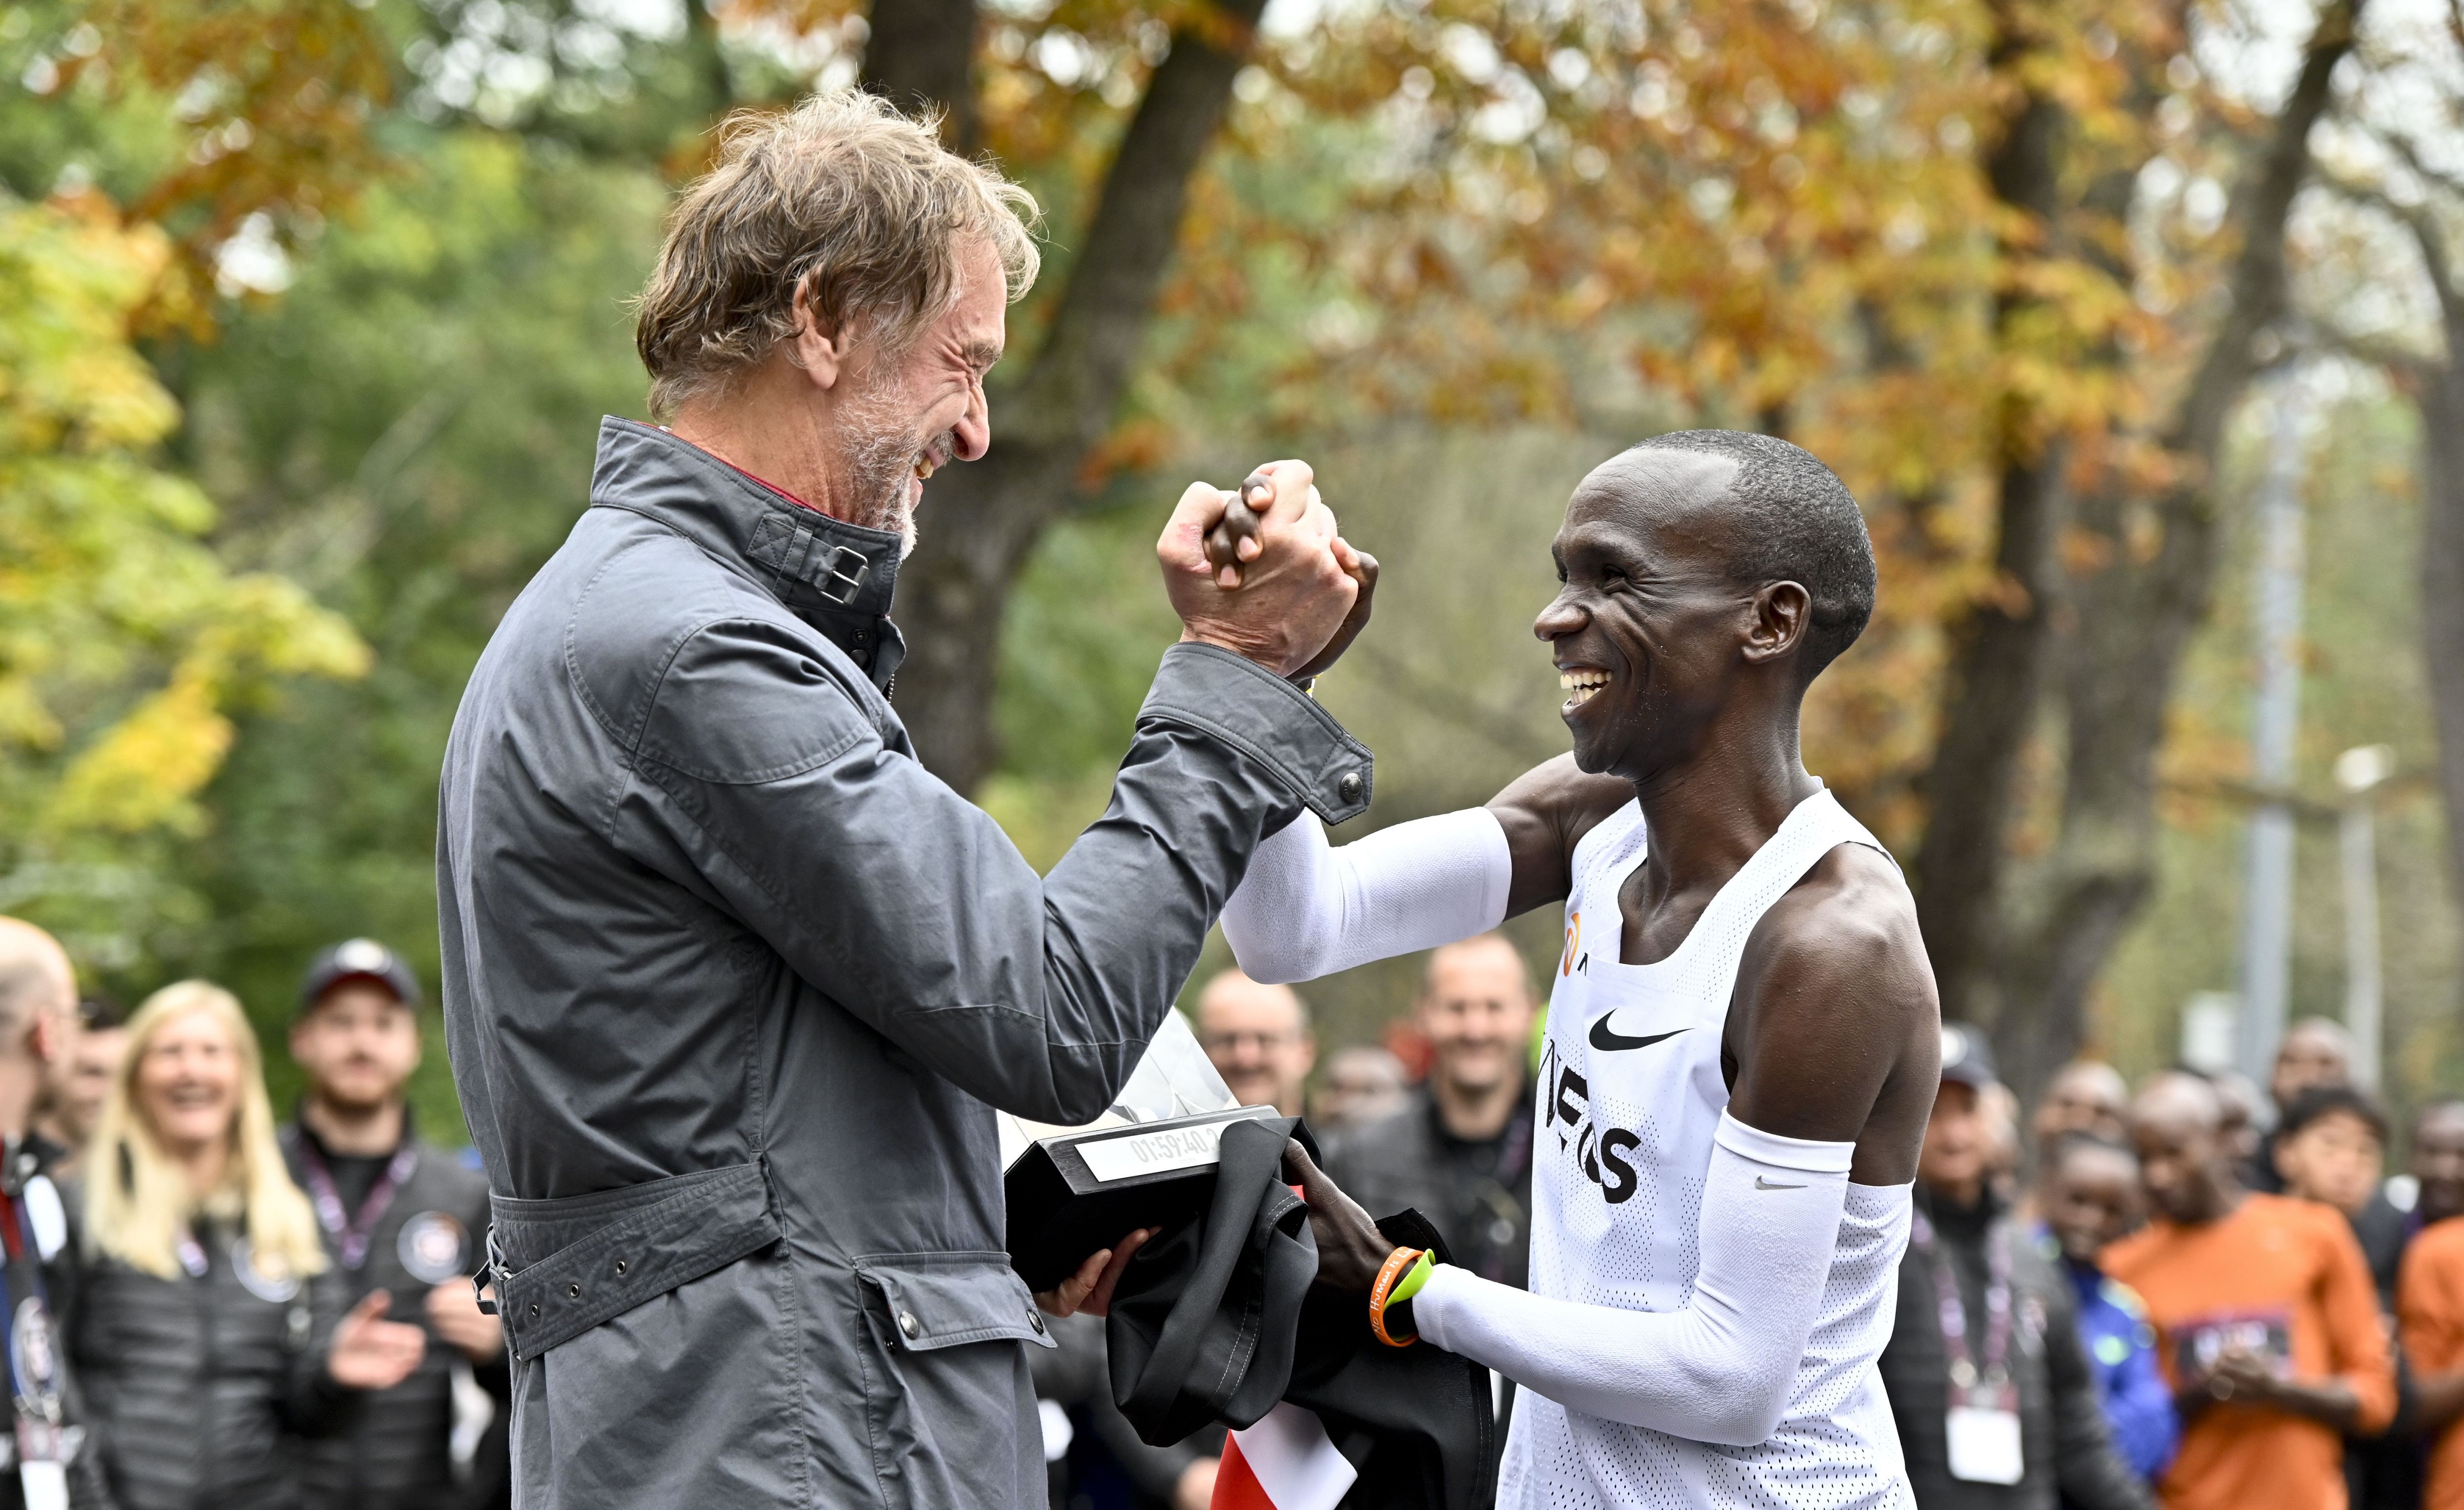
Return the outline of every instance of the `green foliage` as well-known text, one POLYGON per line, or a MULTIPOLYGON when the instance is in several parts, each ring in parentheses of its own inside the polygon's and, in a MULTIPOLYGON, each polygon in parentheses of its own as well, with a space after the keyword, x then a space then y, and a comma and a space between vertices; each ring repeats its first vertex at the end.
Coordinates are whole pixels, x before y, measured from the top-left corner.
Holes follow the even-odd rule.
POLYGON ((169 250, 159 233, 122 231, 108 215, 63 205, 0 204, 0 904, 54 925, 94 961, 133 962, 179 904, 161 869, 169 841, 201 833, 207 818, 198 797, 232 745, 231 710, 262 698, 274 679, 306 672, 349 678, 366 670, 367 650, 349 627, 279 575, 231 572, 201 538, 214 522, 215 508, 191 482, 159 468, 153 449, 179 420, 179 408, 127 339, 127 317, 147 294, 169 250))

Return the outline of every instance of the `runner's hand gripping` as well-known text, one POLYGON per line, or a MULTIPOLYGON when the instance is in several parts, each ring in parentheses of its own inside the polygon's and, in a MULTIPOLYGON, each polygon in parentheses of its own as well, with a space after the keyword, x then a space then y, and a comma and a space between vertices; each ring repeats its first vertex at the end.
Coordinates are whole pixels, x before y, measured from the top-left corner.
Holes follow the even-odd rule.
POLYGON ((1320 498, 1305 461, 1276 461, 1254 471, 1235 493, 1191 484, 1173 521, 1181 537, 1168 530, 1157 555, 1165 555, 1165 577, 1181 580, 1172 600, 1197 638, 1208 638, 1181 603, 1199 576, 1226 608, 1248 608, 1263 620, 1283 621, 1284 636, 1299 652, 1278 669, 1297 681, 1314 676, 1341 656, 1370 622, 1370 601, 1377 590, 1377 559, 1355 549, 1335 531, 1335 516, 1320 498), (1288 577, 1288 544, 1304 544, 1303 558, 1314 572, 1331 572, 1348 602, 1336 620, 1302 624, 1274 603, 1282 579, 1288 577), (1324 556, 1305 547, 1324 547, 1324 556))

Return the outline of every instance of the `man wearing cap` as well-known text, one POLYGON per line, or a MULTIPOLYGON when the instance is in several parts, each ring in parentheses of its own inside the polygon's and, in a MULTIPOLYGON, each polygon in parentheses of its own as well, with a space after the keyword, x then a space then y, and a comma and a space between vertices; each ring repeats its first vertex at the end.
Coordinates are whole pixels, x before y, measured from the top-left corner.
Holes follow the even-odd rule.
POLYGON ((2019 1233, 1988 1176, 1992 1149, 1983 1101, 1998 1081, 1983 1034, 1965 1024, 1946 1023, 1942 1031, 1942 1083, 1921 1149, 1910 1244, 1901 1263, 1896 1325, 1880 1362, 1916 1501, 1929 1510, 2052 1510, 2057 1502, 2086 1510, 2145 1510, 2147 1493, 2116 1454, 2080 1343, 2070 1288, 2019 1233))
MULTIPOLYGON (((507 1408, 509 1390, 500 1324, 478 1310, 470 1280, 489 1216, 485 1177, 414 1135, 405 1091, 422 1058, 418 979, 397 953, 373 940, 359 937, 319 953, 303 982, 289 1046, 309 1081, 296 1122, 279 1130, 293 1177, 310 1196, 333 1261, 345 1278, 353 1302, 381 1287, 393 1294, 392 1321, 425 1324, 431 1340, 420 1366, 401 1385, 368 1395, 352 1430, 304 1446, 303 1493, 309 1510, 427 1510, 449 1503, 455 1491, 451 1462, 454 1374, 465 1371, 507 1408)), ((490 1484, 473 1483, 470 1503, 491 1503, 490 1484)))

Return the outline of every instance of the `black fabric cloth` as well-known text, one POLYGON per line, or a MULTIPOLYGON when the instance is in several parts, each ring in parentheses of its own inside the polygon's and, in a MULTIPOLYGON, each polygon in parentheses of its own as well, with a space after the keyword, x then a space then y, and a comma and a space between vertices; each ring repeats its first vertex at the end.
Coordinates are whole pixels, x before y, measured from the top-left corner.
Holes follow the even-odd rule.
MULTIPOLYGON (((327 1232, 326 1250, 343 1282, 346 1306, 382 1287, 393 1296, 387 1319, 429 1330, 429 1347, 418 1368, 397 1387, 366 1395, 350 1428, 311 1445, 303 1454, 302 1499, 309 1510, 448 1510, 464 1503, 482 1506, 510 1500, 510 1463, 500 1442, 510 1414, 510 1374, 503 1355, 468 1367, 496 1404, 495 1451, 478 1455, 469 1483, 456 1485, 450 1461, 453 1367, 464 1355, 429 1329, 425 1300, 435 1283, 463 1283, 479 1265, 489 1215, 487 1180, 448 1151, 417 1140, 405 1121, 416 1162, 371 1226, 365 1259, 358 1271, 343 1269, 340 1238, 327 1232), (410 1269, 415 1243, 427 1245, 416 1257, 424 1275, 410 1269)), ((313 1192, 306 1162, 315 1156, 329 1170, 344 1211, 355 1222, 394 1154, 353 1156, 333 1154, 304 1123, 282 1127, 278 1136, 295 1180, 313 1192)))
POLYGON ((1435 1225, 1459 1266, 1498 1282, 1528 1289, 1533 1108, 1528 1085, 1499 1134, 1486 1139, 1463 1139, 1447 1130, 1433 1094, 1425 1085, 1413 1089, 1397 1112, 1326 1136, 1328 1174, 1370 1212, 1419 1211, 1435 1225))
POLYGON ((1053 1506, 1126 1506, 1128 1510, 1173 1510, 1173 1496, 1183 1475, 1199 1460, 1220 1456, 1224 1430, 1219 1423, 1178 1442, 1159 1447, 1141 1440, 1112 1398, 1105 1319, 1084 1313, 1048 1322, 1056 1348, 1031 1352, 1029 1362, 1039 1398, 1062 1407, 1074 1431, 1066 1455, 1051 1463, 1053 1506))
POLYGON ((82 1380, 111 1493, 125 1510, 297 1510, 299 1441, 344 1429, 359 1397, 332 1382, 323 1366, 334 1326, 344 1307, 342 1278, 332 1269, 305 1282, 271 1282, 245 1262, 244 1235, 224 1223, 202 1219, 193 1233, 206 1259, 205 1274, 165 1279, 105 1257, 89 1262, 70 1328, 72 1361, 82 1380))
MULTIPOLYGON (((1304 1205, 1284 1182, 1282 1156, 1287 1136, 1316 1147, 1297 1118, 1237 1123, 1223 1134, 1214 1203, 1202 1221, 1152 1241, 1129 1262, 1113 1300, 1108 1330, 1114 1401, 1145 1442, 1176 1443, 1211 1420, 1247 1427, 1282 1399, 1313 1411, 1360 1476, 1342 1502, 1346 1510, 1477 1510, 1494 1499, 1494 1426, 1487 1369, 1425 1344, 1388 1348, 1371 1333, 1363 1298, 1314 1288, 1317 1258, 1304 1205)), ((1419 1213, 1404 1212, 1378 1223, 1388 1240, 1446 1253, 1442 1236, 1419 1213)))
POLYGON ((1920 1182, 1914 1199, 1950 1262, 1971 1347, 1983 1351, 1990 1243, 2009 1255, 2013 1322, 2007 1362, 2021 1418, 2023 1470, 2021 1482, 2009 1486, 1958 1480, 1949 1474, 1946 1424, 1949 1401, 1948 1369, 1932 1264, 1912 1241, 1901 1263, 1894 1332, 1880 1358, 1880 1371, 1900 1433, 1910 1488, 1919 1510, 2053 1510, 2057 1503, 2083 1510, 2150 1510, 2150 1495, 2115 1451, 2077 1329, 2070 1283, 2026 1243, 1998 1199, 1991 1194, 1971 1208, 1936 1197, 1920 1182))

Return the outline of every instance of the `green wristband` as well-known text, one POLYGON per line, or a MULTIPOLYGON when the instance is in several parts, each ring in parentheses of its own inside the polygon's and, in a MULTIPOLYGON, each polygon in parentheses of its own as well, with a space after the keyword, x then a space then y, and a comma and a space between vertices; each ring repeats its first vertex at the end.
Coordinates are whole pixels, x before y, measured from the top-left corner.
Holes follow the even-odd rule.
POLYGON ((1434 1270, 1435 1262, 1432 1253, 1424 1250, 1414 1263, 1387 1293, 1386 1303, 1390 1307, 1408 1302, 1425 1283, 1434 1270))

